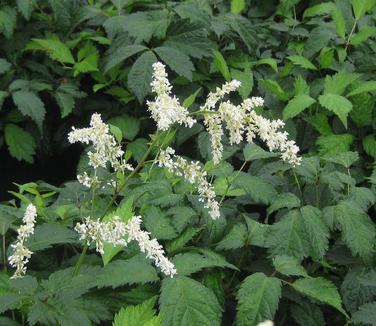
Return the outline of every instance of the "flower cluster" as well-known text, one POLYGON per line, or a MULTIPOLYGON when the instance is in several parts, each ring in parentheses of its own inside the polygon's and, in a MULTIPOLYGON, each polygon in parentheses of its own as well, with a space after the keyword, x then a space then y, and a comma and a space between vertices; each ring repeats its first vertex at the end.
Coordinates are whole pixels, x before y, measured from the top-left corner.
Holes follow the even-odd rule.
POLYGON ((205 202, 205 207, 209 209, 209 214, 213 220, 220 218, 219 203, 215 199, 215 193, 213 187, 206 179, 207 174, 206 171, 203 171, 199 163, 200 162, 189 162, 185 159, 180 156, 176 155, 174 149, 167 147, 166 149, 161 151, 158 160, 158 166, 167 168, 171 172, 178 176, 184 177, 185 180, 192 184, 196 184, 199 195, 199 199, 201 202, 205 202))
MULTIPOLYGON (((91 118, 90 124, 90 128, 75 129, 74 126, 68 136, 69 143, 74 143, 79 142, 87 144, 92 143, 95 151, 88 151, 89 165, 96 169, 97 168, 101 167, 105 168, 108 164, 116 171, 133 170, 132 166, 126 163, 123 159, 124 152, 121 148, 121 146, 116 143, 114 136, 109 133, 109 126, 102 121, 100 114, 94 113, 91 118)), ((78 176, 78 181, 88 187, 97 182, 96 177, 90 177, 86 174, 78 176)))
POLYGON ((151 83, 152 91, 157 94, 155 101, 147 101, 148 108, 151 113, 152 117, 157 123, 157 128, 160 130, 167 130, 172 124, 176 123, 183 124, 190 127, 196 122, 194 119, 188 116, 189 113, 187 109, 180 105, 178 98, 171 96, 171 90, 172 88, 167 78, 167 74, 165 70, 165 67, 162 63, 158 62, 153 65, 153 78, 151 83))
POLYGON ((154 261, 155 265, 160 268, 165 275, 172 277, 176 274, 176 270, 174 264, 165 257, 163 248, 156 239, 150 239, 150 233, 146 231, 141 230, 141 216, 134 216, 126 223, 121 221, 119 217, 115 217, 109 222, 94 221, 89 217, 85 219, 84 223, 77 223, 75 230, 79 233, 80 239, 85 241, 89 245, 93 242, 95 242, 97 251, 102 254, 104 253, 104 243, 109 243, 113 245, 127 246, 129 242, 134 240, 138 242, 141 251, 146 254, 147 257, 154 261))
POLYGON ((33 204, 29 204, 25 212, 23 219, 24 224, 19 227, 18 231, 18 235, 15 243, 10 245, 14 250, 12 255, 8 259, 10 265, 16 268, 14 275, 10 278, 18 278, 23 276, 26 272, 26 266, 33 252, 28 249, 25 245, 25 243, 30 236, 34 233, 34 227, 35 221, 37 214, 36 208, 33 204))
MULTIPOLYGON (((204 116, 204 124, 210 136, 213 160, 215 164, 219 163, 222 158, 223 147, 222 138, 224 134, 224 125, 228 132, 230 144, 239 144, 245 135, 248 142, 252 142, 257 135, 265 142, 270 151, 277 151, 281 152, 281 158, 294 166, 300 164, 301 159, 297 154, 299 150, 294 141, 288 139, 288 133, 277 130, 285 125, 281 120, 269 120, 257 114, 254 109, 257 107, 263 106, 264 102, 261 97, 253 97, 245 100, 239 105, 235 105, 228 101, 222 102, 225 96, 239 88, 241 84, 237 79, 226 83, 221 87, 217 87, 214 92, 210 92, 204 104, 200 107, 200 111, 204 116)), ((171 96, 171 86, 168 80, 164 65, 158 62, 153 65, 154 72, 151 86, 153 91, 157 94, 156 100, 147 102, 150 111, 160 130, 166 130, 174 123, 184 124, 191 127, 196 121, 189 117, 187 110, 180 105, 178 100, 175 96, 171 96)))

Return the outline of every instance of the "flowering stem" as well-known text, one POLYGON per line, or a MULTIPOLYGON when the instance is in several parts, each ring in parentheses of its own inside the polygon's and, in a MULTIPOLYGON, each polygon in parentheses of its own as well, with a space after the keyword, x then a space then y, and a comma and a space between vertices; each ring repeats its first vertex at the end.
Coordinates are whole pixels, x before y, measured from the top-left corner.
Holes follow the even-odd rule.
MULTIPOLYGON (((128 181, 129 180, 141 169, 147 158, 151 152, 152 149, 157 142, 159 134, 158 132, 157 132, 154 139, 138 164, 128 177, 127 177, 122 185, 115 192, 102 215, 101 220, 102 220, 105 215, 106 215, 108 211, 112 206, 120 192, 123 190, 128 181)), ((85 245, 76 264, 75 269, 73 275, 76 276, 79 272, 82 265, 88 249, 88 247, 86 243, 85 245)))

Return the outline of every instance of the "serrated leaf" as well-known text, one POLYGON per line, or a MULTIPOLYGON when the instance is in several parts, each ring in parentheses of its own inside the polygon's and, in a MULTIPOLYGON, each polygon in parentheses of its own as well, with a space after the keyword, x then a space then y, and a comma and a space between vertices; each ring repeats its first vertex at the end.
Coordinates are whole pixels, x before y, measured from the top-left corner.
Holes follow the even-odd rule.
POLYGON ((334 157, 339 153, 349 151, 350 146, 353 141, 353 136, 350 134, 342 134, 336 135, 332 135, 322 136, 318 137, 316 144, 320 147, 319 151, 321 156, 328 157, 334 157))
POLYGON ((337 205, 335 207, 334 216, 335 220, 340 226, 342 237, 344 241, 350 249, 353 255, 358 255, 365 260, 370 259, 374 253, 374 249, 373 244, 375 240, 376 234, 375 226, 369 216, 364 212, 353 202, 342 201, 337 205))
POLYGON ((256 63, 256 65, 268 65, 276 72, 278 72, 278 66, 276 60, 272 58, 265 58, 258 60, 256 63))
POLYGON ((247 194, 249 194, 253 199, 256 202, 267 204, 274 198, 276 194, 276 190, 274 189, 273 185, 259 177, 253 176, 247 173, 241 172, 238 176, 233 182, 234 186, 237 186, 245 190, 247 194))
POLYGON ((266 151, 257 145, 252 143, 246 145, 243 150, 243 154, 246 161, 253 161, 253 160, 269 158, 278 156, 278 154, 272 152, 266 151))
POLYGON ((168 252, 173 252, 178 250, 184 247, 189 241, 193 239, 193 237, 197 235, 201 230, 201 228, 188 228, 182 232, 177 238, 168 243, 165 247, 168 252))
POLYGON ((376 34, 376 27, 370 26, 363 26, 361 30, 359 30, 356 34, 352 36, 350 40, 350 44, 356 46, 362 43, 368 39, 376 34))
POLYGON ((17 0, 17 5, 18 9, 27 20, 29 20, 32 12, 36 3, 35 0, 17 0))
POLYGON ((163 321, 163 325, 168 326, 173 326, 177 325, 182 326, 200 325, 205 326, 220 325, 221 315, 222 310, 213 291, 196 281, 187 277, 178 277, 180 276, 169 279, 164 279, 162 283, 160 302, 160 310, 163 321))
POLYGON ((244 246, 248 237, 247 230, 248 232, 246 225, 243 223, 236 223, 219 243, 217 244, 216 249, 219 250, 230 250, 240 248, 244 246))
POLYGON ((7 39, 10 39, 13 35, 16 26, 17 18, 17 14, 15 9, 8 6, 4 6, 0 11, 0 33, 3 33, 7 39))
POLYGON ((128 140, 133 140, 136 136, 138 133, 140 129, 140 120, 134 117, 125 114, 118 116, 112 118, 107 122, 118 127, 121 131, 124 138, 128 140))
POLYGON ((317 67, 310 61, 306 58, 302 56, 298 55, 291 55, 293 56, 288 56, 287 59, 288 59, 295 65, 297 65, 303 68, 311 70, 317 70, 317 67))
POLYGON ((345 19, 338 5, 335 6, 337 7, 333 10, 332 11, 332 17, 336 25, 336 29, 338 36, 339 36, 343 39, 345 39, 346 33, 346 24, 345 19))
POLYGON ((268 89, 272 91, 273 93, 277 95, 278 99, 283 100, 281 101, 286 101, 290 98, 289 97, 286 93, 276 81, 270 80, 260 80, 259 82, 268 89))
POLYGON ((320 277, 314 278, 311 277, 307 278, 299 279, 290 285, 295 289, 295 290, 307 296, 319 301, 327 304, 335 308, 343 314, 347 316, 346 312, 342 309, 342 301, 337 289, 334 284, 330 281, 324 278, 320 277))
POLYGON ((153 206, 148 208, 144 212, 143 222, 153 238, 168 240, 175 238, 177 236, 177 232, 171 224, 171 220, 160 208, 153 206))
POLYGON ((115 288, 122 285, 143 284, 159 280, 158 276, 155 269, 151 266, 144 254, 139 254, 127 260, 116 260, 109 263, 104 267, 96 277, 94 281, 96 286, 100 288, 105 287, 110 287, 115 288))
POLYGON ((314 17, 315 16, 322 15, 326 15, 330 14, 333 10, 336 10, 336 7, 334 3, 330 2, 323 2, 325 3, 320 3, 316 5, 313 5, 313 6, 306 9, 303 15, 304 18, 314 17))
POLYGON ((354 13, 356 20, 358 20, 363 16, 364 16, 367 11, 371 10, 376 3, 376 0, 352 0, 351 2, 354 13))
POLYGON ((342 95, 346 88, 354 82, 359 78, 359 75, 354 73, 350 73, 343 71, 341 71, 332 76, 328 75, 325 77, 324 84, 324 94, 333 94, 342 95))
POLYGON ((342 152, 337 154, 336 156, 328 158, 325 160, 339 164, 347 168, 348 168, 356 162, 359 158, 359 154, 356 152, 346 151, 348 152, 342 152))
POLYGON ((0 58, 0 74, 2 74, 6 72, 11 68, 11 64, 5 59, 4 58, 0 58))
POLYGON ((58 39, 41 39, 33 38, 31 44, 30 42, 26 49, 33 50, 41 50, 47 52, 51 59, 56 60, 62 63, 74 64, 75 61, 70 50, 67 45, 62 42, 58 39))
POLYGON ((215 50, 213 50, 214 60, 214 64, 216 68, 222 75, 226 81, 230 81, 231 79, 231 75, 227 64, 226 61, 223 56, 219 51, 215 50))
POLYGON ((295 96, 293 99, 291 99, 283 111, 283 119, 286 120, 292 118, 296 116, 317 101, 308 95, 303 94, 295 96))
POLYGON ((173 257, 172 262, 174 263, 179 275, 183 275, 187 276, 202 270, 202 269, 207 268, 215 267, 237 269, 235 266, 229 263, 220 255, 208 250, 202 250, 199 252, 189 252, 176 255, 173 257))
POLYGON ((33 251, 37 251, 49 248, 53 245, 56 244, 73 243, 77 241, 77 233, 63 226, 45 223, 44 224, 36 226, 34 234, 30 236, 28 240, 26 245, 29 249, 33 251))
POLYGON ((362 93, 367 92, 375 91, 376 89, 376 81, 368 81, 361 83, 361 84, 349 93, 346 95, 349 97, 357 95, 362 93))
POLYGON ((301 326, 324 326, 326 325, 323 313, 319 307, 313 304, 306 302, 299 302, 301 303, 292 305, 291 310, 291 314, 295 321, 301 326))
POLYGON ((372 157, 376 160, 376 139, 374 135, 367 135, 363 140, 363 147, 365 151, 368 155, 372 157))
POLYGON ((359 307, 359 310, 355 312, 350 320, 351 323, 368 325, 372 325, 372 326, 376 325, 376 302, 370 302, 372 303, 367 303, 359 307))
POLYGON ((127 306, 126 308, 122 308, 115 316, 112 326, 147 326, 158 325, 162 326, 161 320, 156 320, 157 316, 155 315, 157 310, 153 309, 155 302, 155 297, 145 301, 141 304, 134 306, 127 306))
POLYGON ((293 257, 285 255, 279 255, 273 258, 273 264, 276 270, 280 273, 287 276, 302 276, 304 277, 309 276, 308 275, 304 268, 302 267, 297 259, 293 257))
POLYGON ((274 315, 278 307, 279 300, 281 296, 281 281, 274 277, 268 277, 262 273, 255 273, 245 279, 242 283, 236 297, 238 302, 236 320, 237 325, 242 326, 254 326, 261 322, 274 319, 274 315))
POLYGON ((4 132, 5 140, 10 152, 10 154, 18 160, 25 160, 26 162, 33 163, 34 159, 33 156, 35 155, 36 145, 34 138, 27 132, 21 128, 16 125, 12 124, 6 124, 4 132))
POLYGON ((135 44, 133 45, 128 45, 122 46, 112 51, 107 55, 105 56, 104 61, 105 62, 104 67, 104 71, 106 72, 127 59, 132 56, 142 51, 148 50, 146 46, 140 45, 135 44))
POLYGON ((250 68, 245 68, 244 71, 239 70, 235 69, 231 69, 231 75, 232 79, 234 79, 240 81, 241 83, 240 87, 237 90, 240 95, 244 99, 248 98, 252 90, 254 82, 253 78, 253 74, 250 68))
POLYGON ((182 104, 184 106, 182 107, 188 108, 195 102, 197 95, 201 92, 202 88, 200 87, 194 92, 186 98, 185 99, 182 104))
POLYGON ((319 98, 319 103, 324 107, 337 115, 345 127, 347 128, 347 117, 349 113, 352 109, 352 103, 344 97, 336 94, 332 94, 328 93, 329 94, 320 95, 319 98))
POLYGON ((12 95, 13 100, 22 114, 31 117, 35 122, 38 126, 41 131, 42 129, 42 125, 45 115, 46 111, 43 103, 37 95, 33 92, 29 91, 19 90, 20 91, 13 92, 12 95))
POLYGON ((151 90, 150 84, 152 77, 152 67, 153 63, 159 61, 152 51, 145 52, 136 60, 131 69, 128 76, 128 86, 134 93, 137 97, 140 103, 142 102, 144 98, 151 90))
POLYGON ((269 215, 278 210, 282 208, 287 208, 291 209, 292 208, 299 207, 300 205, 300 200, 297 196, 292 193, 282 193, 277 196, 271 203, 267 210, 267 215, 269 215))
POLYGON ((158 56, 173 70, 179 75, 186 77, 190 82, 192 79, 192 72, 194 71, 194 67, 189 57, 182 52, 176 49, 166 46, 162 46, 154 49, 158 56))

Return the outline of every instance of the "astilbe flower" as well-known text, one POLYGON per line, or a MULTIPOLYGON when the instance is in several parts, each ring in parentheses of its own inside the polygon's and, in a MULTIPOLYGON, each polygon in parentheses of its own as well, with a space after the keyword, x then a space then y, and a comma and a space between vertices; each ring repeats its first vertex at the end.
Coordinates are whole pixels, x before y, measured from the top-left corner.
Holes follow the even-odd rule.
MULTIPOLYGON (((89 165, 95 169, 101 167, 106 168, 108 163, 115 171, 133 170, 132 166, 126 163, 123 159, 124 152, 121 148, 121 146, 116 143, 114 136, 109 133, 109 126, 102 121, 100 114, 94 113, 91 118, 90 124, 89 128, 76 129, 75 127, 72 127, 72 131, 68 134, 68 139, 70 143, 80 142, 86 144, 93 143, 94 151, 88 151, 89 165)), ((95 176, 90 177, 85 173, 82 175, 78 175, 78 181, 84 185, 89 187, 98 182, 95 176)))
POLYGON ((189 117, 189 113, 187 109, 180 105, 178 98, 171 95, 171 91, 172 87, 167 78, 167 74, 165 70, 165 67, 162 63, 158 62, 153 64, 153 76, 151 84, 152 90, 157 95, 154 101, 147 101, 148 109, 151 113, 152 118, 156 121, 158 130, 166 131, 172 124, 176 123, 183 124, 190 127, 196 122, 193 118, 189 117))
POLYGON ((166 258, 163 248, 156 239, 150 239, 150 233, 141 229, 141 216, 134 216, 126 223, 122 221, 116 215, 111 221, 105 222, 101 222, 99 219, 95 221, 88 216, 83 223, 77 223, 75 230, 79 233, 80 239, 86 241, 87 245, 90 245, 94 241, 96 245, 96 251, 103 255, 104 251, 104 243, 120 246, 127 246, 131 241, 135 240, 139 245, 141 252, 145 253, 147 258, 151 259, 155 264, 166 275, 172 277, 177 273, 174 264, 166 258))
POLYGON ((26 209, 25 213, 23 217, 23 224, 17 229, 18 235, 15 243, 11 244, 11 247, 14 249, 12 255, 8 257, 9 264, 16 269, 15 274, 10 278, 19 278, 26 274, 26 266, 33 252, 28 249, 25 245, 25 243, 30 236, 34 233, 34 226, 37 213, 36 207, 32 204, 29 204, 26 209))
POLYGON ((189 162, 185 159, 180 156, 176 155, 174 149, 168 147, 164 150, 161 150, 159 155, 158 162, 159 167, 165 167, 169 171, 174 174, 182 177, 188 182, 197 186, 197 190, 199 194, 199 201, 206 203, 204 206, 209 210, 209 214, 213 220, 220 218, 219 203, 215 199, 215 194, 213 186, 206 180, 207 173, 201 167, 199 162, 189 162))

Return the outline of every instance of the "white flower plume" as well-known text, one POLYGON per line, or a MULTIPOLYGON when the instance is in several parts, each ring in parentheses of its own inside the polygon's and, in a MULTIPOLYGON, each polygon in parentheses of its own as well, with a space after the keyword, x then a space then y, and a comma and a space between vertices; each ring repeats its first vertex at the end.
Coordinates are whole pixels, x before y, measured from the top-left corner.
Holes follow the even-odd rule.
POLYGON ((83 223, 77 223, 75 229, 79 233, 80 239, 86 241, 87 245, 90 245, 94 241, 96 245, 96 249, 100 254, 104 254, 104 243, 109 243, 113 245, 123 246, 127 246, 131 241, 135 240, 139 245, 141 252, 145 253, 147 258, 151 259, 155 264, 165 275, 173 277, 176 273, 175 265, 166 258, 163 248, 156 239, 150 239, 150 233, 142 230, 140 226, 142 221, 140 216, 134 216, 126 223, 121 221, 119 217, 115 217, 110 221, 107 222, 95 221, 88 216, 83 223))
POLYGON ((33 252, 28 249, 25 245, 25 243, 30 236, 34 233, 34 228, 35 220, 37 216, 37 212, 36 208, 33 204, 29 204, 26 209, 23 219, 23 224, 17 229, 18 235, 15 243, 10 245, 14 249, 12 255, 8 259, 10 265, 16 269, 15 274, 10 278, 18 278, 24 276, 26 272, 26 266, 33 252))
POLYGON ((207 208, 212 219, 218 219, 220 216, 219 203, 215 199, 215 192, 213 186, 208 182, 206 178, 207 174, 206 171, 203 171, 199 163, 200 162, 189 162, 185 159, 180 156, 176 155, 175 156, 175 152, 172 148, 168 147, 164 150, 162 150, 159 156, 158 161, 159 166, 167 168, 168 170, 178 176, 180 176, 190 183, 196 185, 199 196, 199 200, 205 203, 205 208, 207 208))

